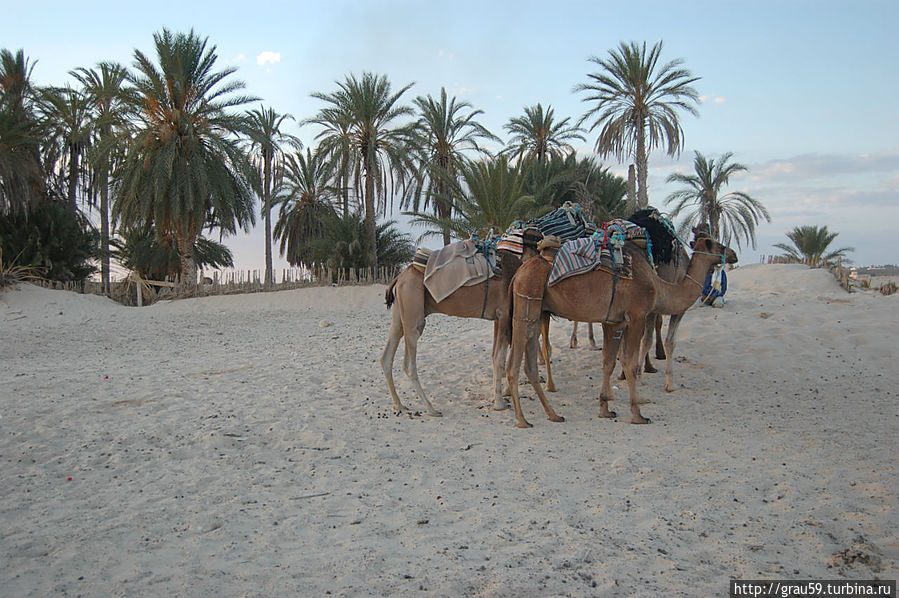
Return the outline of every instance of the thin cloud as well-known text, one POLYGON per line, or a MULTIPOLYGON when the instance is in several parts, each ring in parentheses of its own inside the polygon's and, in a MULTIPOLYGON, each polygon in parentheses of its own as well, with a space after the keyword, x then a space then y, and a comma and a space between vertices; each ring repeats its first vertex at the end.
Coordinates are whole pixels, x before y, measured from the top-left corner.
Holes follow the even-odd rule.
POLYGON ((699 96, 700 103, 704 103, 711 102, 715 104, 723 104, 727 101, 725 97, 717 96, 712 96, 706 95, 704 96, 699 96))
POLYGON ((899 170, 899 153, 875 153, 858 155, 844 154, 807 154, 781 160, 773 160, 750 168, 750 173, 754 181, 781 181, 812 178, 828 178, 845 175, 874 174, 880 173, 891 174, 899 170))
POLYGON ((259 66, 264 66, 268 64, 275 64, 281 61, 281 54, 278 52, 265 51, 256 56, 256 61, 259 66))

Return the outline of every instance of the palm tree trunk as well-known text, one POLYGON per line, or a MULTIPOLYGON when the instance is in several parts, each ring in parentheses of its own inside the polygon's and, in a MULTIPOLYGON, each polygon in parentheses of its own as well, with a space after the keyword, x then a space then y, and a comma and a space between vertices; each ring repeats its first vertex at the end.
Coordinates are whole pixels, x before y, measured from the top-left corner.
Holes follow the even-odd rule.
POLYGON ((103 178, 100 191, 101 233, 100 245, 101 257, 101 280, 102 290, 104 294, 108 294, 110 285, 110 265, 109 242, 110 231, 109 228, 109 186, 107 173, 100 174, 103 178))
POLYGON ((645 127, 642 121, 637 132, 637 144, 636 151, 637 171, 639 187, 638 188, 638 209, 644 209, 649 205, 647 185, 648 172, 648 159, 646 151, 645 136, 645 127))
POLYGON ((271 221, 271 169, 272 155, 267 150, 264 154, 263 193, 265 229, 265 263, 264 286, 267 288, 271 287, 273 270, 271 240, 272 242, 271 221))
POLYGON ((373 274, 377 272, 378 267, 375 220, 374 183, 373 164, 371 164, 372 160, 368 159, 365 168, 365 196, 364 200, 365 208, 365 225, 366 241, 368 246, 369 258, 369 263, 373 274))
POLYGON ((630 164, 628 168, 627 193, 627 199, 626 210, 627 214, 633 214, 636 210, 637 201, 636 184, 636 176, 634 164, 630 164))
POLYGON ((197 280, 196 265, 194 251, 195 240, 196 235, 192 234, 178 233, 177 240, 181 262, 181 284, 192 288, 196 286, 197 280))
POLYGON ((75 144, 70 144, 69 151, 70 152, 69 169, 68 200, 73 208, 76 207, 76 192, 78 173, 78 152, 75 144))

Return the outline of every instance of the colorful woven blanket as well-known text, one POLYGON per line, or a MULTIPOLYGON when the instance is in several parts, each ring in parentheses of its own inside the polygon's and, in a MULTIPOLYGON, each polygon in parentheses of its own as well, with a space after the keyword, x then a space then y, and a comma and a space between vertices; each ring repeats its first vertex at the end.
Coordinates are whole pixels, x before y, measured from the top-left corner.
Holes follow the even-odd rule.
POLYGON ((567 278, 597 269, 600 269, 627 279, 632 278, 631 257, 627 254, 616 256, 608 246, 598 246, 593 236, 565 242, 556 254, 546 286, 552 286, 567 278))

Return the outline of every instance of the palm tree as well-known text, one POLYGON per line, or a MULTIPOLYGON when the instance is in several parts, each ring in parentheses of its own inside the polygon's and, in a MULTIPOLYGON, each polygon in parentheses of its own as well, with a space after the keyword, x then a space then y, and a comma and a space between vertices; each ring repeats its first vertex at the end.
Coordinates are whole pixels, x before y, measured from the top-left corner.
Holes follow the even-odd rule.
POLYGON ((601 71, 588 74, 589 82, 575 85, 574 92, 587 92, 581 100, 593 104, 579 121, 579 125, 590 121, 589 131, 600 129, 595 150, 603 157, 614 156, 620 161, 635 159, 637 168, 638 190, 637 208, 646 208, 649 203, 647 186, 648 154, 652 149, 665 146, 668 156, 676 157, 683 148, 683 131, 678 118, 678 109, 697 116, 698 94, 691 84, 698 80, 690 71, 681 67, 683 62, 680 58, 660 65, 662 46, 661 40, 647 52, 646 43, 622 42, 605 59, 594 56, 587 59, 600 67, 601 71))
MULTIPOLYGON (((361 195, 364 208, 366 250, 371 268, 376 271, 378 266, 376 228, 376 213, 386 213, 387 199, 393 197, 397 185, 403 186, 413 168, 410 148, 414 147, 414 128, 412 124, 395 125, 397 119, 415 114, 410 107, 399 104, 400 97, 413 85, 409 84, 394 93, 386 76, 364 72, 360 80, 353 74, 338 84, 338 91, 328 94, 316 92, 312 96, 327 103, 328 107, 308 122, 328 120, 335 114, 347 119, 349 137, 346 156, 353 161, 350 167, 356 173, 354 183, 357 194, 361 195)), ((326 129, 317 136, 326 147, 344 144, 344 139, 334 139, 335 130, 326 129)))
POLYGON ((92 132, 89 100, 84 92, 67 86, 46 88, 40 91, 38 105, 47 138, 43 143, 45 168, 47 172, 57 171, 56 189, 65 189, 64 195, 72 207, 76 207, 78 187, 86 187, 89 177, 86 170, 82 167, 81 160, 87 153, 91 140, 92 132))
POLYGON ((304 120, 302 124, 315 124, 321 127, 322 131, 316 137, 319 141, 317 148, 317 153, 327 156, 332 165, 338 185, 341 202, 342 213, 345 217, 353 210, 360 209, 361 205, 350 206, 350 189, 356 187, 361 179, 358 167, 361 162, 354 155, 355 148, 353 142, 353 138, 351 116, 348 111, 338 106, 321 109, 315 117, 304 120))
POLYGON ((450 230, 456 238, 466 239, 476 235, 484 235, 492 228, 499 232, 506 230, 514 221, 526 219, 534 214, 535 200, 527 191, 528 173, 524 164, 510 165, 507 156, 501 155, 493 158, 465 162, 461 169, 459 181, 450 181, 450 199, 454 216, 444 219, 429 214, 409 213, 414 218, 410 221, 415 225, 431 227, 422 237, 443 234, 443 230, 450 230))
POLYGON ((207 48, 207 40, 192 32, 174 34, 165 28, 154 36, 158 66, 140 51, 135 50, 135 72, 128 76, 139 98, 136 108, 137 130, 117 175, 119 182, 114 207, 119 218, 125 226, 153 223, 159 235, 174 235, 180 255, 182 279, 192 286, 196 284, 195 242, 204 227, 215 225, 227 232, 235 232, 238 225, 246 231, 254 221, 252 181, 254 173, 249 160, 235 136, 243 127, 243 118, 229 111, 256 99, 232 94, 245 86, 242 82, 230 78, 236 67, 215 71, 216 47, 207 48))
MULTIPOLYGON (((483 140, 500 142, 497 138, 475 119, 484 111, 474 110, 470 102, 448 99, 445 88, 441 88, 440 98, 419 96, 415 101, 420 115, 415 127, 419 132, 420 154, 418 170, 418 182, 408 201, 404 202, 404 208, 410 206, 416 213, 422 208, 432 207, 437 218, 446 219, 451 217, 451 205, 446 200, 449 180, 456 179, 461 165, 465 159, 464 152, 469 151, 482 154, 488 154, 487 150, 478 144, 483 140)), ((450 230, 443 230, 444 246, 450 243, 450 230)))
MULTIPOLYGON (((126 269, 137 273, 146 280, 164 280, 176 276, 180 270, 181 261, 177 246, 171 235, 160 237, 151 227, 144 229, 126 229, 121 231, 120 238, 112 241, 115 251, 115 258, 126 269)), ((201 268, 209 267, 216 269, 233 267, 233 255, 227 246, 199 235, 195 242, 194 253, 197 265, 201 268)))
POLYGON ((129 89, 124 86, 127 76, 127 69, 118 63, 100 62, 95 69, 80 68, 69 73, 80 82, 88 102, 90 126, 94 138, 87 158, 93 172, 91 193, 94 201, 99 194, 101 279, 104 292, 108 292, 110 279, 110 226, 109 197, 112 172, 121 160, 123 147, 129 133, 127 114, 129 89))
POLYGON ((722 155, 718 161, 706 159, 700 152, 695 151, 694 174, 688 175, 673 173, 667 178, 667 182, 682 183, 685 187, 667 196, 666 202, 675 204, 669 215, 672 220, 692 207, 693 211, 685 214, 685 219, 681 225, 681 232, 688 231, 693 227, 702 224, 708 225, 712 237, 728 244, 733 238, 739 247, 741 236, 755 248, 755 227, 763 217, 769 223, 770 215, 762 203, 743 192, 736 191, 722 194, 732 175, 748 169, 740 163, 728 163, 733 154, 729 152, 722 155))
POLYGON ((830 245, 839 234, 829 232, 827 226, 822 227, 806 225, 797 227, 785 235, 792 241, 792 246, 784 243, 778 243, 773 246, 784 251, 787 260, 806 264, 813 268, 826 267, 849 252, 854 251, 853 247, 846 247, 835 250, 829 251, 830 245))
POLYGON ((256 150, 261 163, 262 203, 265 227, 265 263, 264 286, 269 287, 272 283, 272 252, 271 248, 272 236, 271 214, 273 174, 280 178, 281 166, 279 158, 283 157, 282 146, 286 144, 296 147, 301 147, 299 139, 284 132, 280 127, 288 120, 294 120, 291 114, 279 114, 273 109, 260 106, 260 108, 248 111, 247 133, 251 144, 251 151, 256 150), (273 167, 277 172, 273 173, 273 167))
POLYGON ((315 152, 306 149, 305 155, 300 152, 286 156, 284 182, 276 201, 280 206, 279 216, 274 229, 275 238, 280 239, 280 253, 292 265, 303 265, 310 268, 322 264, 325 258, 317 250, 316 243, 324 237, 327 222, 335 215, 333 200, 337 195, 330 184, 334 164, 325 159, 325 154, 320 148, 315 152))
POLYGON ((553 156, 562 157, 567 153, 571 153, 575 150, 569 143, 574 140, 586 141, 579 126, 568 125, 570 118, 565 118, 558 122, 554 122, 554 109, 549 105, 545 112, 540 102, 536 106, 524 107, 525 115, 511 118, 504 128, 512 137, 504 153, 518 157, 518 159, 533 158, 538 163, 545 163, 547 159, 553 156))
MULTIPOLYGON (((365 247, 365 231, 364 220, 361 214, 353 213, 347 216, 338 216, 335 212, 327 223, 325 234, 318 244, 320 252, 325 258, 324 263, 332 268, 344 270, 360 270, 365 268, 368 263, 368 256, 365 247)), ((415 251, 414 244, 407 234, 403 233, 397 229, 395 221, 389 220, 378 223, 376 227, 379 266, 394 271, 411 261, 415 251)))
POLYGON ((13 53, 6 49, 0 49, 0 215, 24 211, 43 195, 43 173, 40 160, 40 144, 41 136, 31 106, 33 95, 30 79, 34 64, 25 57, 23 50, 13 53))

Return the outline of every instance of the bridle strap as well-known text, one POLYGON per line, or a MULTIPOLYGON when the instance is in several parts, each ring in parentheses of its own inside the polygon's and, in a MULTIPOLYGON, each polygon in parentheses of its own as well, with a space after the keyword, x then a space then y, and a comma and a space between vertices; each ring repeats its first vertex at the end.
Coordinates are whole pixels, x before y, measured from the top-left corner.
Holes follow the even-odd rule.
POLYGON ((701 289, 702 289, 704 285, 688 274, 685 274, 685 277, 694 283, 701 289))

